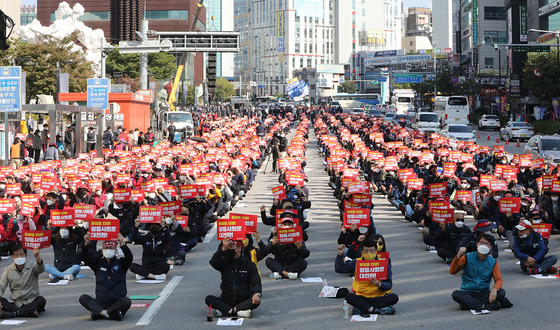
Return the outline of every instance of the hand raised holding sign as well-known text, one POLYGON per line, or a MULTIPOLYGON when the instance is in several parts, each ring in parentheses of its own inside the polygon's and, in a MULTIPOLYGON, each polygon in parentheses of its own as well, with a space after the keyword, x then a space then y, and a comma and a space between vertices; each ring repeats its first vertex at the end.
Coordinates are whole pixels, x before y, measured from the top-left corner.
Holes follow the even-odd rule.
POLYGON ((369 278, 370 283, 371 283, 375 286, 379 288, 381 287, 381 281, 378 280, 374 278, 369 278))
POLYGON ((39 254, 40 253, 40 249, 36 247, 36 248, 33 249, 33 254, 38 264, 42 264, 42 259, 39 254))
POLYGON ((228 248, 231 242, 231 239, 228 237, 227 237, 222 240, 222 251, 226 251, 228 248))

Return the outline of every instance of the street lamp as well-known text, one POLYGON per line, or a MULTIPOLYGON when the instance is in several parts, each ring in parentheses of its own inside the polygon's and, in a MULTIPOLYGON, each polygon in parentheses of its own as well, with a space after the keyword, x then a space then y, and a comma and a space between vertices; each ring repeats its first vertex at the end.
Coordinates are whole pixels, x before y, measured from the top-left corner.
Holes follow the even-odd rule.
POLYGON ((557 40, 556 45, 557 43, 557 55, 556 53, 557 61, 557 66, 560 66, 560 46, 558 46, 560 43, 560 31, 543 30, 537 29, 529 29, 530 32, 534 32, 551 33, 555 34, 557 40))

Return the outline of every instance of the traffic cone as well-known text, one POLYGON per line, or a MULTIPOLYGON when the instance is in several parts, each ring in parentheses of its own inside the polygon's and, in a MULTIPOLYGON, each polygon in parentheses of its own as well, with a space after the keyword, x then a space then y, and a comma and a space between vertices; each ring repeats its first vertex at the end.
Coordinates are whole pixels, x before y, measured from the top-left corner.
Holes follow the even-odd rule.
POLYGON ((487 140, 490 141, 490 135, 488 133, 487 140))
POLYGON ((507 137, 506 136, 505 145, 509 145, 509 138, 507 137))
POLYGON ((477 139, 480 139, 480 131, 478 131, 477 134, 477 139))
POLYGON ((497 136, 496 139, 496 143, 500 143, 499 136, 497 136))
POLYGON ((520 143, 519 139, 517 139, 517 143, 516 147, 520 147, 520 143))

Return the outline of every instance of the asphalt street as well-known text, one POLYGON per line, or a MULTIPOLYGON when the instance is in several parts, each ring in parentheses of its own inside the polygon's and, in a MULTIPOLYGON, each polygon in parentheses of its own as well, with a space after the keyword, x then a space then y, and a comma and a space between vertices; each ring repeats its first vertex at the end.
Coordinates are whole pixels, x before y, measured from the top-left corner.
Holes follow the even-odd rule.
MULTIPOLYGON (((447 329, 459 327, 466 329, 520 329, 525 328, 558 329, 559 279, 536 279, 522 274, 512 252, 505 252, 506 244, 499 241, 500 255, 498 259, 504 279, 504 288, 514 308, 497 311, 489 315, 474 316, 468 311, 461 311, 451 297, 452 291, 459 288, 461 281, 460 275, 450 275, 446 264, 435 254, 426 251, 418 227, 404 220, 400 212, 395 211, 383 196, 375 194, 375 223, 378 230, 385 236, 393 267, 393 292, 400 296, 400 301, 395 305, 396 316, 379 316, 375 324, 353 322, 342 317, 342 299, 318 298, 323 283, 304 283, 300 280, 273 280, 263 261, 259 265, 262 276, 263 294, 261 306, 253 312, 253 318, 244 320, 242 328, 251 329, 328 329, 378 327, 389 329, 447 329)), ((89 269, 82 272, 86 277, 75 280, 64 286, 47 286, 48 278, 46 272, 40 276, 40 292, 47 300, 46 311, 37 319, 31 319, 19 328, 32 329, 96 329, 100 328, 129 329, 141 327, 153 329, 209 329, 217 327, 216 320, 207 323, 204 299, 208 294, 219 295, 220 274, 207 263, 219 244, 214 237, 207 243, 203 243, 187 254, 187 263, 171 270, 166 281, 159 284, 136 284, 133 273, 127 275, 128 295, 162 295, 159 300, 134 300, 133 303, 149 303, 149 307, 131 308, 122 322, 112 321, 91 321, 88 312, 79 305, 78 298, 83 293, 94 294, 94 275, 89 269)), ((323 160, 317 152, 315 135, 310 131, 306 172, 312 205, 308 218, 310 222, 307 246, 311 253, 307 260, 309 264, 302 277, 320 277, 328 280, 329 285, 351 287, 352 278, 333 272, 340 225, 338 209, 322 164, 323 160)), ((278 185, 278 175, 270 172, 272 163, 266 172, 258 175, 252 189, 235 209, 236 213, 259 214, 259 205, 271 206, 273 198, 270 189, 278 185)), ((549 243, 550 253, 560 255, 560 237, 554 235, 549 243)), ((263 239, 267 239, 271 227, 259 224, 258 229, 263 239)), ((52 249, 45 249, 41 254, 47 264, 53 261, 52 249)), ((140 262, 141 246, 131 246, 136 262, 140 262)), ((10 259, 0 261, 0 270, 10 263, 10 259)), ((482 132, 480 141, 483 145, 486 132, 482 132)), ((470 220, 465 223, 472 228, 475 222, 470 220)))

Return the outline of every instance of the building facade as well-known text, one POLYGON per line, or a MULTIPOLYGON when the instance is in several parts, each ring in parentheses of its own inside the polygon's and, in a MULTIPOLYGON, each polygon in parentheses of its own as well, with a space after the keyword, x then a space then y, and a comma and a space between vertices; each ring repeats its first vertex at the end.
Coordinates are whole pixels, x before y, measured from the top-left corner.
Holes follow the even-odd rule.
MULTIPOLYGON (((13 37, 15 34, 20 25, 20 16, 21 4, 20 0, 0 0, 0 10, 1 10, 9 17, 14 21, 15 25, 14 29, 12 30, 14 31, 10 37, 13 37)), ((8 34, 9 30, 5 32, 8 34)))
MULTIPOLYGON (((234 3, 230 0, 206 0, 204 4, 206 8, 206 13, 207 31, 234 31, 234 3)), ((217 53, 217 76, 231 80, 233 79, 235 70, 234 65, 234 53, 217 53)))
POLYGON ((408 9, 408 14, 405 19, 405 25, 406 29, 404 32, 404 36, 402 39, 402 48, 408 53, 417 53, 422 50, 432 49, 431 39, 432 35, 432 18, 431 9, 428 8, 412 7, 408 9))
POLYGON ((37 9, 36 5, 25 5, 21 7, 20 16, 20 22, 21 26, 29 24, 35 19, 37 19, 37 9))
POLYGON ((456 48, 453 44, 454 37, 453 36, 455 30, 453 27, 453 21, 457 19, 457 16, 454 16, 453 4, 457 2, 454 0, 432 0, 432 15, 434 18, 432 23, 433 37, 435 39, 435 43, 432 41, 434 48, 456 48))

